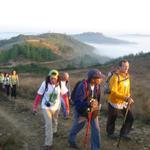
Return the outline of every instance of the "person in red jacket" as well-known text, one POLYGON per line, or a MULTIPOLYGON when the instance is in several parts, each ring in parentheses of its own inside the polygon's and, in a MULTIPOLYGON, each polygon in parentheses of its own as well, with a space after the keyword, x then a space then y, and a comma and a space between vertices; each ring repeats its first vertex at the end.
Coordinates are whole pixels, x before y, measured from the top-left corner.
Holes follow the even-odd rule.
POLYGON ((61 76, 61 83, 60 81, 61 85, 61 104, 63 112, 64 118, 67 119, 68 119, 68 118, 70 111, 69 95, 69 86, 68 88, 69 80, 69 74, 66 72, 64 72, 61 76))

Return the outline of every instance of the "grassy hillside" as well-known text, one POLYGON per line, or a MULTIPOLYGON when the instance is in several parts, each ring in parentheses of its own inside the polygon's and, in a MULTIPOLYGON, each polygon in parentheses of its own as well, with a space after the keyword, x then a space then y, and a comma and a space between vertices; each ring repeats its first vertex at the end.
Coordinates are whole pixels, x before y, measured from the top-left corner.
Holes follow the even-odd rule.
POLYGON ((0 54, 0 62, 7 62, 11 60, 16 61, 28 60, 31 61, 46 61, 50 60, 48 61, 54 60, 60 58, 60 56, 59 56, 53 52, 54 51, 50 48, 29 44, 30 43, 26 43, 24 44, 20 44, 22 45, 17 44, 13 45, 9 50, 5 51, 1 51, 0 54))
MULTIPOLYGON (((145 120, 150 120, 150 97, 149 93, 150 89, 150 79, 149 75, 150 71, 150 53, 145 53, 147 54, 140 54, 135 56, 131 55, 126 57, 129 61, 130 63, 130 67, 131 85, 131 92, 133 97, 135 101, 135 105, 133 107, 134 113, 136 117, 139 117, 145 120)), ((16 68, 20 71, 18 72, 31 72, 36 75, 37 73, 43 75, 41 76, 45 77, 49 69, 55 68, 61 71, 68 71, 70 74, 71 78, 71 82, 72 88, 76 82, 81 79, 86 78, 87 71, 91 68, 96 68, 100 69, 103 73, 107 75, 108 72, 111 67, 112 66, 116 66, 121 58, 119 59, 114 60, 111 62, 103 65, 99 65, 91 67, 91 66, 87 68, 87 67, 78 68, 72 64, 71 63, 71 62, 66 64, 66 68, 63 68, 65 62, 61 62, 59 63, 63 65, 59 67, 53 63, 48 65, 50 66, 46 65, 48 64, 39 66, 40 65, 30 65, 30 69, 25 68, 21 66, 16 68), (47 68, 43 67, 46 66, 47 66, 47 68), (40 71, 43 70, 42 72, 40 71)), ((106 108, 106 98, 103 94, 102 97, 102 101, 104 105, 104 108, 106 108)), ((33 89, 37 88, 35 87, 31 88, 33 89)), ((24 83, 26 84, 28 83, 26 82, 24 83)), ((22 85, 24 88, 24 84, 22 85)), ((35 85, 33 84, 32 84, 33 86, 35 85)), ((34 91, 30 92, 33 93, 33 92, 34 91)), ((28 79, 31 80, 33 79, 28 79)))
POLYGON ((11 48, 12 48, 13 45, 18 44, 29 43, 35 46, 40 47, 49 48, 53 50, 53 52, 58 54, 59 55, 64 55, 67 53, 78 53, 81 51, 84 53, 86 53, 90 51, 92 51, 93 47, 86 44, 80 42, 76 40, 70 36, 64 34, 54 33, 44 33, 46 34, 36 35, 20 35, 12 38, 8 40, 1 40, 0 43, 0 50, 7 50, 11 48))
POLYGON ((11 66, 15 66, 19 64, 25 65, 29 64, 34 63, 38 64, 42 62, 48 62, 50 63, 45 65, 50 65, 50 67, 54 60, 54 62, 57 67, 62 67, 62 61, 64 65, 62 69, 70 67, 74 68, 79 67, 89 66, 100 63, 100 64, 105 62, 109 60, 109 58, 101 56, 97 56, 93 51, 93 47, 78 41, 72 37, 65 34, 53 33, 44 33, 46 34, 36 35, 20 35, 12 38, 8 40, 1 40, 0 43, 0 60, 1 66, 4 66, 4 64, 11 64, 11 66))
MULTIPOLYGON (((44 137, 44 133, 42 112, 39 105, 37 115, 32 115, 32 108, 34 99, 36 95, 38 89, 48 72, 46 69, 32 64, 25 69, 31 68, 30 69, 36 68, 34 73, 19 73, 20 85, 17 89, 18 93, 17 99, 15 101, 4 95, 5 94, 0 93, 0 132, 0 149, 23 150, 39 150, 43 149, 44 137), (38 70, 45 73, 39 74, 38 70)), ((150 148, 149 138, 150 134, 150 130, 149 126, 150 122, 150 98, 149 94, 150 88, 150 79, 149 75, 150 71, 150 53, 144 54, 140 54, 135 56, 131 55, 126 57, 130 62, 130 70, 132 90, 132 95, 135 101, 135 105, 133 107, 135 119, 134 126, 134 130, 130 133, 131 141, 121 139, 120 148, 122 150, 149 150, 150 148)), ((73 109, 71 106, 71 112, 69 120, 64 120, 63 115, 61 110, 60 112, 58 126, 58 132, 59 136, 54 138, 54 150, 61 150, 63 145, 64 150, 71 150, 68 144, 68 135, 72 125, 73 109)), ((106 136, 106 113, 107 111, 105 102, 106 98, 102 94, 102 100, 103 104, 99 122, 101 130, 101 137, 102 149, 107 150, 116 150, 116 147, 118 140, 110 139, 106 136)), ((66 70, 64 71, 68 71, 70 75, 70 79, 71 87, 73 87, 77 81, 87 77, 87 72, 91 67, 88 68, 66 70)), ((118 63, 119 59, 118 59, 104 65, 98 65, 91 68, 96 68, 100 69, 106 75, 111 66, 114 66, 118 63)), ((86 149, 83 146, 83 140, 85 135, 86 125, 77 138, 77 142, 81 149, 86 149)), ((118 134, 123 122, 123 118, 118 117, 116 124, 116 128, 115 133, 118 134)), ((26 70, 20 66, 20 68, 26 72, 26 70)), ((62 72, 61 70, 58 71, 62 72)))
POLYGON ((70 36, 65 34, 53 33, 44 33, 46 34, 42 34, 38 36, 39 38, 46 39, 51 43, 55 44, 56 45, 61 49, 64 51, 62 52, 68 52, 69 50, 70 49, 74 50, 74 51, 77 55, 80 54, 90 53, 94 48, 93 47, 78 41, 79 40, 77 40, 70 36))

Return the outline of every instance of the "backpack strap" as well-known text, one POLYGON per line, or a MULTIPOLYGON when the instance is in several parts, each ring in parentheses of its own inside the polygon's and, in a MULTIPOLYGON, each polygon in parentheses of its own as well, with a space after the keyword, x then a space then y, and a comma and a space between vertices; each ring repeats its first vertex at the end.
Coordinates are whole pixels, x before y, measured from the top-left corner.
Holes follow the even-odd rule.
POLYGON ((82 81, 84 86, 86 97, 85 98, 89 96, 89 92, 87 79, 86 81, 85 79, 82 81))
MULTIPOLYGON (((88 85, 88 81, 84 79, 83 82, 84 87, 86 96, 84 97, 87 98, 90 94, 90 93, 88 85)), ((100 97, 99 93, 100 95, 100 85, 96 86, 95 84, 95 88, 94 86, 95 90, 96 93, 94 95, 97 100, 100 101, 99 99, 100 99, 99 95, 100 97)))
POLYGON ((102 86, 98 85, 96 87, 96 98, 99 103, 100 103, 101 92, 100 91, 101 87, 102 86))
POLYGON ((108 76, 106 82, 108 83, 113 75, 114 74, 116 73, 114 72, 109 72, 112 74, 108 76))
POLYGON ((113 73, 117 75, 118 79, 118 85, 121 81, 122 82, 130 78, 129 77, 128 75, 126 78, 125 78, 121 80, 120 81, 120 77, 118 73, 113 73))

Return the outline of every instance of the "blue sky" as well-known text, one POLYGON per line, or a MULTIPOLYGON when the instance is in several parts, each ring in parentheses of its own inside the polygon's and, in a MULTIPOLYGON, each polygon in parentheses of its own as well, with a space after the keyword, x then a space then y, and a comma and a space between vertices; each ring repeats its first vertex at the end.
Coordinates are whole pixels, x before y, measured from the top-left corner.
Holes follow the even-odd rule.
POLYGON ((150 12, 149 5, 149 0, 0 0, 0 32, 51 32, 74 33, 84 32, 89 31, 109 33, 139 33, 150 34, 150 25, 149 16, 150 12))

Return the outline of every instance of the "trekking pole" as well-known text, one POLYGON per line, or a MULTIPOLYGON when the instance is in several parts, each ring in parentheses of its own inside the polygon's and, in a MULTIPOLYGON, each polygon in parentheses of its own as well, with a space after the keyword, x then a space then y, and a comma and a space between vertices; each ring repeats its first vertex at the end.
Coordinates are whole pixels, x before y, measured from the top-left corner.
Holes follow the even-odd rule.
POLYGON ((92 117, 92 112, 91 110, 88 114, 88 120, 86 130, 86 132, 83 143, 84 143, 84 146, 85 148, 88 143, 89 137, 90 124, 92 117))
MULTIPOLYGON (((128 105, 126 111, 124 118, 122 128, 124 126, 127 116, 129 109, 130 105, 128 105)), ((121 133, 120 131, 119 139, 117 145, 118 149, 120 144, 121 138, 121 133)))

